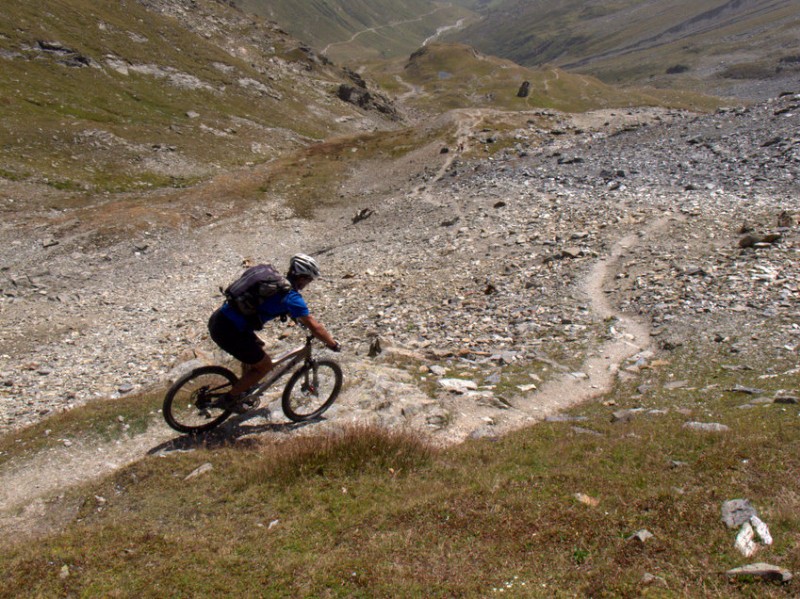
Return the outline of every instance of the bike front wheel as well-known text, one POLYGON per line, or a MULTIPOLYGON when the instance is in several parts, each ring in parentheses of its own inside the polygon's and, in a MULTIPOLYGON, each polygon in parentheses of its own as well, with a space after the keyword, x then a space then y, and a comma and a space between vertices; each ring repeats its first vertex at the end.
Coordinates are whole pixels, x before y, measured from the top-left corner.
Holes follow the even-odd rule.
POLYGON ((209 430, 217 426, 230 416, 231 411, 218 406, 219 401, 223 395, 230 391, 233 384, 238 380, 236 375, 226 368, 219 366, 207 366, 196 369, 177 380, 168 391, 163 402, 163 416, 168 425, 178 432, 194 434, 209 430))
POLYGON ((334 403, 341 389, 343 378, 341 367, 335 362, 330 360, 319 360, 306 364, 294 373, 287 383, 282 396, 282 408, 285 415, 294 422, 301 422, 311 420, 319 417, 334 403))

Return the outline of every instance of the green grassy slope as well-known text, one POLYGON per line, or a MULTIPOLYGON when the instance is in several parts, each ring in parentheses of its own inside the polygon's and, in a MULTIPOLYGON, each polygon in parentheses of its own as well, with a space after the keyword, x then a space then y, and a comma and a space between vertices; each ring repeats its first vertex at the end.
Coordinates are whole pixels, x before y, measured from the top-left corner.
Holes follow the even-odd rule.
POLYGON ((266 23, 215 2, 153 4, 151 9, 139 3, 99 3, 86 0, 61 0, 46 4, 8 0, 0 13, 0 177, 44 181, 59 188, 116 191, 164 185, 184 185, 226 166, 268 160, 275 151, 349 130, 336 118, 359 113, 355 108, 334 97, 338 84, 349 79, 342 71, 301 48, 298 42, 266 23), (159 7, 173 8, 171 15, 159 7))
POLYGON ((241 0, 237 3, 244 10, 262 15, 275 21, 302 39, 319 44, 325 44, 349 38, 355 32, 372 27, 384 25, 392 21, 410 20, 432 11, 437 7, 429 0, 405 0, 401 2, 394 2, 386 0, 353 0, 346 2, 331 0, 311 0, 303 2, 278 2, 259 0, 241 0))
POLYGON ((432 43, 414 53, 408 60, 373 66, 369 73, 385 88, 398 95, 404 94, 408 85, 417 87, 418 91, 406 100, 409 104, 425 109, 482 107, 503 110, 525 110, 545 108, 577 112, 601 108, 656 105, 708 109, 717 106, 716 101, 709 98, 688 94, 649 91, 644 89, 625 89, 612 87, 591 76, 575 74, 553 67, 527 68, 507 60, 485 55, 468 46, 457 44, 432 43), (530 94, 522 99, 517 95, 523 81, 530 82, 530 94))

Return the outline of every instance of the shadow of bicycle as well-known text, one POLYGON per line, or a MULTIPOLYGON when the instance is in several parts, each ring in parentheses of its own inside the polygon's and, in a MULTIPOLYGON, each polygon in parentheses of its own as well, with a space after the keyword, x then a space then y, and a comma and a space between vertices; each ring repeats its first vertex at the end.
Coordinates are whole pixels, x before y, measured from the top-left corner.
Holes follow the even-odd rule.
POLYGON ((180 435, 149 450, 148 455, 162 455, 175 452, 191 451, 197 449, 210 449, 235 446, 247 448, 256 445, 259 441, 258 436, 269 433, 278 434, 286 434, 325 420, 324 417, 299 423, 291 422, 269 422, 271 413, 266 407, 249 411, 240 415, 234 415, 218 427, 207 432, 194 435, 180 435))

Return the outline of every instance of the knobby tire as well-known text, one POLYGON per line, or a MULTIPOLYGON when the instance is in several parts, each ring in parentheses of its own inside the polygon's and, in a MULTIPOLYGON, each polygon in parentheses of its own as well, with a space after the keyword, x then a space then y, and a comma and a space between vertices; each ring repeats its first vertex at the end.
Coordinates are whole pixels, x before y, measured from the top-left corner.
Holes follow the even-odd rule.
POLYGON ((220 366, 206 366, 193 370, 177 380, 168 391, 163 402, 163 416, 168 425, 175 430, 182 433, 196 434, 207 431, 221 424, 231 415, 232 411, 203 404, 204 389, 212 391, 215 397, 220 394, 226 392, 239 378, 228 369, 220 366), (198 399, 200 404, 198 408, 198 399))
POLYGON ((312 420, 318 418, 333 404, 341 390, 343 378, 341 367, 335 362, 331 360, 316 360, 311 363, 307 363, 293 374, 287 383, 282 396, 282 408, 285 415, 294 422, 300 422, 312 420), (318 385, 316 389, 312 388, 315 373, 318 385))

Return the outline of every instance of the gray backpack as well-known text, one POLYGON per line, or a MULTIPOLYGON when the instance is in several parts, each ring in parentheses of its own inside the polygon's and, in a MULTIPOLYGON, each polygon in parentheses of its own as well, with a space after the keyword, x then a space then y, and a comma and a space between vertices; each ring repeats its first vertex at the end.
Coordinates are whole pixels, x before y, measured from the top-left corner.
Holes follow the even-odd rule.
POLYGON ((235 281, 228 286, 223 292, 230 304, 242 315, 250 317, 256 315, 258 307, 264 300, 277 294, 284 294, 291 290, 291 283, 270 264, 259 264, 249 268, 235 281))

